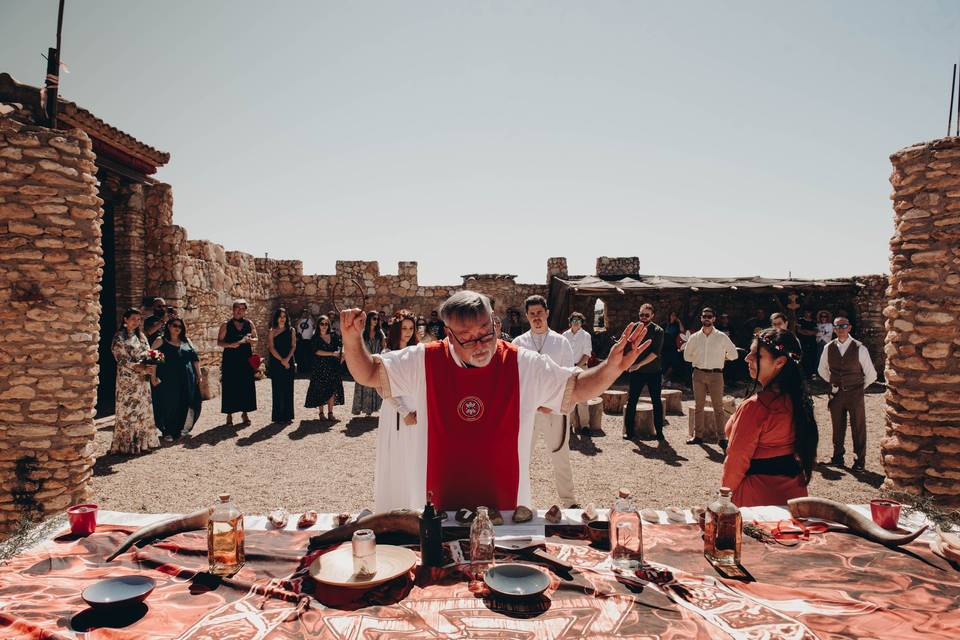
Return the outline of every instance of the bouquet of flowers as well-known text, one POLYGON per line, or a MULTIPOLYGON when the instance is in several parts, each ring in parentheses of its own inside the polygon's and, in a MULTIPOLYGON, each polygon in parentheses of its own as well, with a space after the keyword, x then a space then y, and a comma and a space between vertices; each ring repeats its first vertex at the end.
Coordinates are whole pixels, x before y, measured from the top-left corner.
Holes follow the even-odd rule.
POLYGON ((164 363, 165 357, 161 351, 154 349, 150 349, 141 357, 141 364, 155 366, 164 363))

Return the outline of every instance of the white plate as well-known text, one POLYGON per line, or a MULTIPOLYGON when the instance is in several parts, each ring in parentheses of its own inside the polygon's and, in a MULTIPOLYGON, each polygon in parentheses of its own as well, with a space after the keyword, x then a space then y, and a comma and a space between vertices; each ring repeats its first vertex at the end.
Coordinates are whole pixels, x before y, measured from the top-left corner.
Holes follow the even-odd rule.
POLYGON ((418 562, 415 552, 405 548, 391 545, 376 545, 377 571, 373 576, 360 579, 354 573, 353 562, 352 543, 345 543, 336 549, 325 554, 314 560, 309 569, 310 574, 319 582, 328 585, 353 589, 365 589, 382 584, 407 573, 418 562))

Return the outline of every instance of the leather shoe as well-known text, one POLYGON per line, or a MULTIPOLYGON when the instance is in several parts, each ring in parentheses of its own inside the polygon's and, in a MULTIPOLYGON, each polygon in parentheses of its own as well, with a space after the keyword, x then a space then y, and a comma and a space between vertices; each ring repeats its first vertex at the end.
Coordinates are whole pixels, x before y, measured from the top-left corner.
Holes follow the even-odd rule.
POLYGON ((725 451, 727 451, 726 450, 728 446, 728 440, 726 439, 720 439, 718 443, 721 449, 725 451))
POLYGON ((829 464, 832 466, 840 466, 840 467, 844 466, 844 461, 843 456, 834 455, 830 460, 829 464))
POLYGON ((861 459, 857 458, 854 462, 851 468, 854 471, 865 471, 865 462, 861 459))
POLYGON ((686 439, 686 444, 690 445, 694 445, 703 444, 704 441, 700 438, 698 437, 694 437, 687 440, 686 439))

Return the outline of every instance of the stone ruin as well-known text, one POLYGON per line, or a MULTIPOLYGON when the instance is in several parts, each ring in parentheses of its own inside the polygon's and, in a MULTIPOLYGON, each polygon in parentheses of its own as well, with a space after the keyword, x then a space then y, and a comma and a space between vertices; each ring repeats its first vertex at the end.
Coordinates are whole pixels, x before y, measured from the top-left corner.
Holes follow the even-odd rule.
MULTIPOLYGON (((108 347, 124 307, 140 306, 144 296, 160 295, 180 309, 212 381, 218 377, 219 351, 215 345, 218 326, 228 316, 231 299, 244 296, 250 303, 251 319, 265 332, 270 313, 281 304, 293 315, 306 308, 317 315, 339 305, 361 305, 391 312, 405 307, 425 316, 450 294, 465 287, 491 295, 499 313, 522 308, 522 301, 533 293, 556 298, 562 282, 571 281, 565 258, 548 258, 545 283, 521 284, 510 274, 469 274, 455 285, 420 285, 415 262, 400 262, 396 275, 381 273, 377 262, 337 261, 334 275, 304 275, 301 261, 259 258, 204 240, 190 240, 185 229, 173 223, 173 188, 151 177, 170 156, 133 138, 71 102, 61 99, 61 130, 45 129, 39 91, 0 73, 0 302, 4 330, 0 334, 0 533, 14 529, 22 518, 40 519, 86 499, 93 465, 94 416, 112 414, 114 366, 108 347)), ((887 310, 892 335, 903 336, 905 351, 896 351, 888 371, 898 384, 890 393, 890 413, 895 433, 883 444, 892 483, 941 493, 957 485, 955 424, 949 394, 960 377, 954 360, 939 355, 957 341, 937 312, 957 316, 929 291, 903 286, 911 276, 896 259, 894 289, 899 287, 910 304, 894 301, 887 310), (924 402, 938 409, 930 420, 918 419, 919 405, 902 402, 924 402), (949 463, 935 457, 936 453, 954 453, 949 463)), ((692 285, 668 290, 651 287, 642 294, 573 296, 588 314, 599 299, 607 303, 607 328, 615 332, 629 321, 641 301, 654 301, 664 317, 671 309, 711 304, 742 314, 763 300, 733 287, 710 291, 692 285)), ((884 276, 866 276, 829 291, 809 293, 815 301, 852 314, 875 357, 882 358, 884 276)), ((921 189, 910 191, 911 208, 897 207, 903 233, 925 225, 940 238, 951 223, 950 190, 922 201, 921 189)), ((595 276, 610 282, 639 275, 640 258, 599 257, 595 276)), ((764 293, 765 299, 791 306, 791 289, 769 281, 775 293, 764 293)), ((925 249, 902 247, 916 261, 926 260, 925 251, 946 251, 940 243, 925 249)), ((944 290, 956 288, 956 258, 951 270, 941 272, 944 290)), ((920 156, 911 150, 902 162, 912 168, 920 156)), ((925 242, 911 233, 903 242, 925 242)))

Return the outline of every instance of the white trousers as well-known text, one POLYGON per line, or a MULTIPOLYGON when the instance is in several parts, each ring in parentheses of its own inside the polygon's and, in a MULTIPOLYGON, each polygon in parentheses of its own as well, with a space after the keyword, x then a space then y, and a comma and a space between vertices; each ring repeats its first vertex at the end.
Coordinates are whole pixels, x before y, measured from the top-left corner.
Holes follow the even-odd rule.
POLYGON ((534 431, 543 440, 551 459, 556 487, 559 495, 561 508, 567 508, 576 502, 572 468, 570 460, 569 441, 564 416, 557 414, 546 414, 538 412, 535 417, 534 431))

